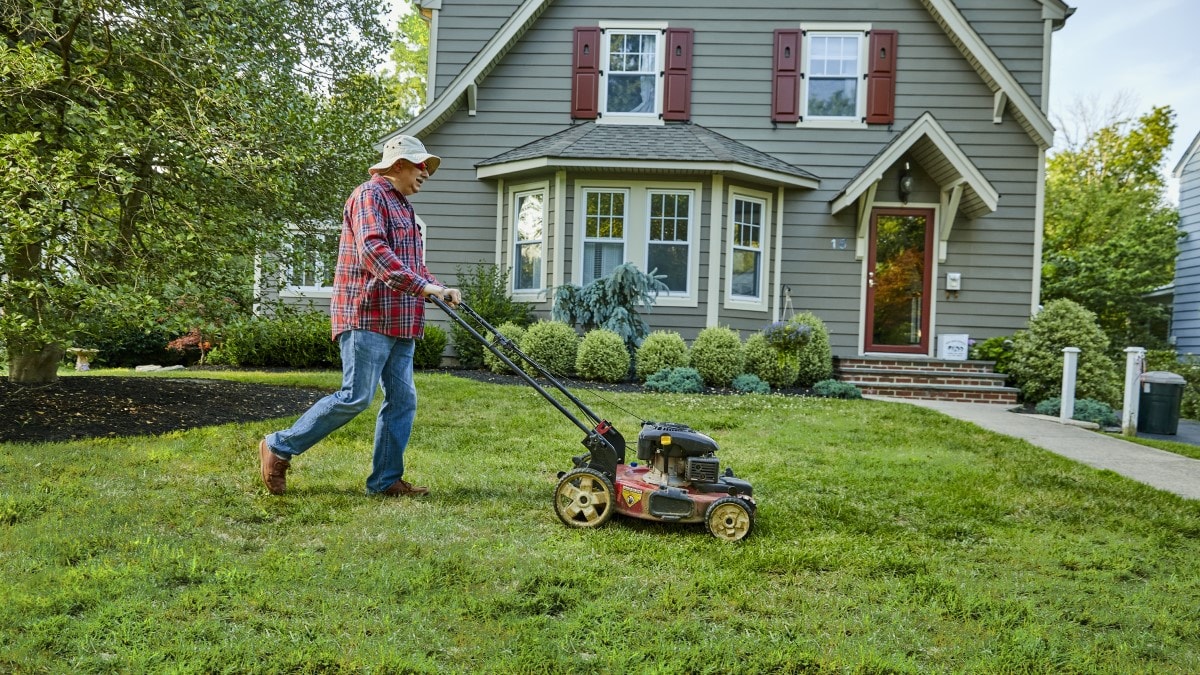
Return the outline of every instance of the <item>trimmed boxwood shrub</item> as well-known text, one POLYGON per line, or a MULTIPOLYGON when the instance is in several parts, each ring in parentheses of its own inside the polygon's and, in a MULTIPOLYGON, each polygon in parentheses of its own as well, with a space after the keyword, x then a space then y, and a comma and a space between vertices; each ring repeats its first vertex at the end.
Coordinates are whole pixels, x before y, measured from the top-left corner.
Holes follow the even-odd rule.
POLYGON ((744 368, 747 373, 752 374, 772 387, 785 388, 794 384, 799 372, 800 362, 798 354, 779 350, 769 344, 766 337, 760 333, 750 337, 744 345, 744 368))
POLYGON ((732 385, 733 389, 740 393, 756 393, 765 394, 770 392, 770 385, 752 373, 743 373, 734 379, 732 385))
POLYGON ((448 336, 444 330, 434 324, 425 324, 423 337, 416 341, 414 356, 414 367, 421 369, 431 369, 440 367, 443 353, 448 341, 448 336))
POLYGON ((813 385, 813 393, 819 396, 830 398, 853 399, 861 399, 862 395, 861 390, 855 385, 833 379, 827 379, 818 382, 813 385))
POLYGON ((705 384, 716 387, 728 387, 735 377, 743 372, 744 350, 738 334, 728 327, 714 326, 701 331, 692 346, 690 353, 690 364, 700 374, 705 384))
POLYGON ((704 384, 700 374, 696 369, 688 367, 668 368, 659 371, 648 378, 644 386, 648 390, 659 392, 684 393, 701 393, 704 389, 704 384))
POLYGON ((575 363, 575 369, 578 375, 584 379, 605 382, 617 382, 623 380, 629 372, 630 356, 622 337, 613 331, 605 329, 596 329, 588 332, 580 343, 575 363))
POLYGON ((689 363, 688 348, 681 335, 675 332, 667 331, 654 331, 646 337, 636 354, 635 372, 638 379, 644 381, 657 372, 666 368, 686 367, 689 363))
MULTIPOLYGON (((1085 398, 1076 400, 1071 419, 1095 423, 1103 427, 1121 426, 1121 420, 1110 406, 1101 402, 1085 398)), ((1058 417, 1061 413, 1061 406, 1062 402, 1060 397, 1053 397, 1037 404, 1034 409, 1037 414, 1058 417)))
POLYGON ((833 373, 832 351, 827 329, 823 321, 811 312, 804 312, 793 316, 790 321, 810 327, 809 339, 799 352, 799 368, 796 380, 797 385, 807 387, 832 377, 833 373))
MULTIPOLYGON (((519 347, 526 332, 525 327, 513 322, 506 322, 496 327, 497 331, 519 347)), ((506 364, 489 349, 484 348, 483 355, 484 364, 493 372, 503 374, 512 371, 506 364)), ((511 360, 519 366, 524 365, 512 349, 500 347, 501 351, 511 360)))
POLYGON ((1114 405, 1120 398, 1120 371, 1107 354, 1109 339, 1098 324, 1094 313, 1069 299, 1056 299, 1047 303, 1039 313, 1029 321, 1028 330, 1015 334, 1010 370, 1026 402, 1035 402, 1061 395, 1061 388, 1064 356, 1062 350, 1067 347, 1080 348, 1076 386, 1078 399, 1088 398, 1114 405))
POLYGON ((573 374, 579 343, 579 338, 574 329, 565 323, 557 321, 540 321, 530 326, 521 340, 520 347, 522 351, 552 374, 566 376, 573 374))

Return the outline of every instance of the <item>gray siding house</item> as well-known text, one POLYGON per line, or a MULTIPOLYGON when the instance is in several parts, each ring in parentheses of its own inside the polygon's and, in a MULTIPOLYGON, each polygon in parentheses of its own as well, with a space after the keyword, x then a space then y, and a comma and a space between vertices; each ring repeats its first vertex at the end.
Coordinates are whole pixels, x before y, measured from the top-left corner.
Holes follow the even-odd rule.
POLYGON ((1171 335, 1178 353, 1200 355, 1200 133, 1193 140, 1174 170, 1174 175, 1179 182, 1179 197, 1180 229, 1185 235, 1180 240, 1175 272, 1171 335))
POLYGON ((429 267, 446 280, 459 265, 497 264, 511 270, 512 293, 546 315, 555 286, 587 283, 624 261, 665 274, 668 288, 647 318, 653 329, 675 330, 691 340, 705 326, 726 325, 747 335, 795 312, 812 311, 828 325, 835 356, 936 361, 939 335, 981 339, 1021 329, 1038 303, 1045 154, 1054 139, 1047 112, 1050 40, 1074 10, 1058 0, 873 0, 722 3, 670 0, 645 3, 568 0, 422 0, 420 9, 432 26, 428 106, 398 134, 417 135, 444 163, 414 202, 427 230, 429 267))

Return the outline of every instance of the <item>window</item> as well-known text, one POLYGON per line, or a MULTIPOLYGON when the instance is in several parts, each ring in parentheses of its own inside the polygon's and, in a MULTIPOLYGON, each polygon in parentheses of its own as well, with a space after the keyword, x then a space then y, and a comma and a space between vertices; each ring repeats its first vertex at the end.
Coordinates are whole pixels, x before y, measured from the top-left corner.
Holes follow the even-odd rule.
POLYGON ((584 234, 582 282, 583 286, 604 276, 625 261, 625 228, 627 216, 626 206, 627 192, 621 190, 615 191, 585 190, 584 234))
POLYGON ((730 281, 729 291, 732 301, 758 303, 765 301, 763 290, 765 278, 764 251, 767 234, 766 224, 767 200, 735 194, 731 201, 730 226, 731 230, 730 281))
POLYGON ((827 25, 803 27, 802 74, 800 81, 800 109, 801 123, 832 124, 863 124, 866 115, 867 87, 865 83, 867 38, 870 25, 827 25))
POLYGON ((295 231, 290 241, 285 247, 281 270, 288 291, 297 292, 323 291, 327 292, 331 289, 337 259, 339 234, 335 232, 311 232, 295 231))
POLYGON ((602 41, 603 49, 602 60, 600 113, 605 122, 630 121, 645 123, 648 119, 657 121, 661 110, 662 94, 659 84, 662 67, 662 30, 630 30, 609 28, 605 31, 602 41))
POLYGON ((649 191, 649 226, 646 271, 653 271, 666 277, 662 280, 667 286, 670 293, 686 295, 689 291, 690 270, 691 192, 649 191))
POLYGON ((531 291, 538 291, 544 288, 544 247, 546 202, 544 189, 516 193, 513 200, 514 245, 512 282, 514 292, 531 291))

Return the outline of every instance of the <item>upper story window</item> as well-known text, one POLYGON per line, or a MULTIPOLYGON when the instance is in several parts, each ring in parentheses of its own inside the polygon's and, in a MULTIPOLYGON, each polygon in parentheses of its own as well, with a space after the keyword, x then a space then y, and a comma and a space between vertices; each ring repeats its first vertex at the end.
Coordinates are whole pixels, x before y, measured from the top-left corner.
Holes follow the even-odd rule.
POLYGON ((609 28, 604 32, 602 60, 600 114, 607 122, 628 121, 644 123, 649 120, 657 121, 662 107, 662 93, 659 85, 662 60, 662 31, 609 28))
POLYGON ((544 263, 544 247, 546 212, 546 189, 539 189, 514 193, 513 202, 513 223, 514 227, 513 240, 514 244, 512 281, 514 293, 542 291, 545 286, 544 263))
POLYGON ((864 81, 866 70, 866 33, 869 27, 816 26, 803 28, 801 95, 800 116, 804 123, 841 123, 862 124, 866 115, 866 87, 864 81))

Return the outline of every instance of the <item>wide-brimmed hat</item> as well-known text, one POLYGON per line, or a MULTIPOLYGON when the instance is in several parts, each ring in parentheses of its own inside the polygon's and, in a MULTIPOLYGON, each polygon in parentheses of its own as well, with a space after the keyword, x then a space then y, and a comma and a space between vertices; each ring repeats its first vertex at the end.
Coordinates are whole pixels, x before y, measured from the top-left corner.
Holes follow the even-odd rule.
POLYGON ((440 165, 441 159, 433 154, 428 153, 421 141, 414 137, 402 135, 388 140, 384 146, 381 161, 368 169, 370 173, 387 171, 398 159, 405 159, 415 164, 425 163, 429 175, 434 174, 440 165))

